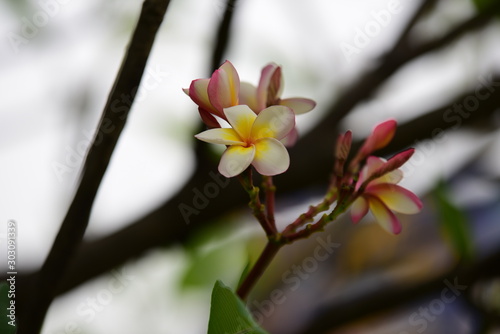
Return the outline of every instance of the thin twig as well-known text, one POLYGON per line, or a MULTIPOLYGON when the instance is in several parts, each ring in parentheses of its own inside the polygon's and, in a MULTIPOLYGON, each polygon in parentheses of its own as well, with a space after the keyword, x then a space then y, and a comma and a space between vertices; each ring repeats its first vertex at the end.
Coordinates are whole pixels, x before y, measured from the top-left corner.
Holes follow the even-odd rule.
POLYGON ((61 278, 73 257, 82 239, 87 226, 94 199, 120 135, 125 125, 128 114, 135 96, 132 92, 138 87, 156 34, 165 14, 169 0, 146 0, 143 5, 141 13, 128 50, 103 112, 96 135, 85 161, 80 184, 46 260, 42 267, 32 294, 31 302, 27 305, 23 313, 19 313, 20 324, 18 333, 39 333, 46 313, 52 301, 61 278), (131 102, 116 109, 116 101, 120 101, 122 94, 131 95, 131 102))
POLYGON ((320 213, 328 210, 333 203, 337 200, 338 191, 336 186, 332 184, 329 188, 323 200, 319 204, 315 205, 311 205, 308 209, 308 211, 302 214, 293 222, 287 226, 283 232, 284 235, 288 235, 294 232, 298 229, 302 227, 306 224, 310 222, 320 213))

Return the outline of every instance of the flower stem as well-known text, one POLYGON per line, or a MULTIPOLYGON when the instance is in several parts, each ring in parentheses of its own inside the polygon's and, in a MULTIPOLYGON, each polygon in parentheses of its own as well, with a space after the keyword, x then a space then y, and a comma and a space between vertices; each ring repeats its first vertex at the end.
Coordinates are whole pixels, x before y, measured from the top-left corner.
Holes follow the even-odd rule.
POLYGON ((275 224, 274 212, 275 210, 275 194, 276 188, 273 183, 273 179, 272 176, 263 176, 263 189, 265 190, 266 200, 267 218, 270 224, 276 229, 275 224))
POLYGON ((307 225, 305 228, 295 233, 293 230, 288 231, 286 230, 282 233, 280 241, 286 243, 291 243, 297 240, 307 238, 312 234, 319 231, 322 231, 327 224, 332 221, 336 219, 341 214, 346 211, 353 202, 353 198, 350 196, 341 196, 338 201, 336 206, 330 214, 324 214, 316 223, 307 225))
POLYGON ((259 193, 260 189, 253 184, 252 170, 251 167, 237 177, 245 190, 249 195, 250 199, 249 206, 252 210, 253 214, 262 226, 268 237, 273 237, 277 232, 274 222, 272 224, 266 215, 266 209, 265 205, 261 203, 259 193))
POLYGON ((329 188, 322 202, 314 206, 312 204, 309 208, 308 211, 302 214, 293 222, 284 229, 283 234, 289 234, 295 232, 299 228, 303 226, 307 223, 312 221, 316 215, 322 212, 327 211, 335 200, 337 200, 338 193, 337 189, 333 183, 329 188))
POLYGON ((283 244, 272 240, 269 240, 266 246, 261 254, 259 258, 249 273, 245 278, 242 283, 237 290, 237 294, 242 300, 246 300, 247 296, 258 280, 262 275, 269 265, 283 244))

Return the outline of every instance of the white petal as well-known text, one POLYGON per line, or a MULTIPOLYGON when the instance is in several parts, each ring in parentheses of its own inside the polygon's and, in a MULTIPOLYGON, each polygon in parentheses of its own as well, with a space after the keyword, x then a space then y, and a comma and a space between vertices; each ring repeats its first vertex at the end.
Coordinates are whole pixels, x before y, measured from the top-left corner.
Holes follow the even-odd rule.
POLYGON ((369 204, 370 210, 378 223, 387 231, 393 234, 399 234, 402 228, 401 224, 397 218, 391 210, 378 198, 374 196, 370 196, 368 200, 369 204))
POLYGON ((393 184, 389 184, 379 184, 372 186, 370 185, 367 191, 373 194, 379 198, 390 209, 397 212, 405 214, 414 214, 418 213, 422 209, 423 205, 419 198, 415 194, 408 190, 400 186, 393 184))
POLYGON ((306 113, 312 110, 316 105, 316 103, 312 100, 304 98, 286 98, 288 99, 283 99, 280 101, 280 105, 283 105, 288 107, 291 108, 296 115, 306 113))
POLYGON ((223 154, 218 168, 220 173, 226 177, 232 177, 238 175, 244 171, 251 163, 254 158, 255 154, 255 147, 253 146, 248 147, 238 146, 229 146, 223 154))
POLYGON ((260 174, 270 176, 280 174, 284 172, 288 169, 290 162, 289 156, 287 151, 283 144, 274 138, 266 138, 256 141, 255 146, 256 152, 252 164, 260 174))
POLYGON ((280 139, 285 138, 295 126, 295 115, 290 108, 283 106, 271 106, 261 111, 257 117, 253 125, 251 137, 254 139, 267 138, 265 137, 280 139))
POLYGON ((233 129, 223 128, 219 128, 215 129, 210 129, 196 135, 194 136, 198 139, 206 142, 215 144, 232 145, 244 145, 237 133, 233 129))

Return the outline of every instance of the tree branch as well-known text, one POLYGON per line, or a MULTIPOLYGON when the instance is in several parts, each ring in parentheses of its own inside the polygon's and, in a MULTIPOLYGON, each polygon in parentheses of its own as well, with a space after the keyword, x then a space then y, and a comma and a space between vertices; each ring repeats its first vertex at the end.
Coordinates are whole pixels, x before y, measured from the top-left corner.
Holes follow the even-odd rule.
POLYGON ((438 0, 422 0, 420 4, 411 17, 407 22, 405 26, 402 30, 397 41, 396 42, 391 50, 400 50, 406 48, 408 45, 409 39, 409 35, 411 31, 415 25, 420 19, 428 10, 435 5, 438 0))
POLYGON ((214 71, 220 66, 223 61, 223 56, 227 48, 229 41, 231 29, 230 29, 236 6, 238 0, 227 0, 223 18, 218 28, 217 33, 217 37, 211 60, 211 70, 214 71))
POLYGON ((141 13, 128 50, 106 104, 93 142, 85 161, 80 184, 50 251, 35 282, 31 287, 31 300, 19 310, 19 328, 18 333, 39 333, 46 313, 55 295, 61 279, 80 244, 87 226, 94 199, 110 160, 114 149, 125 124, 138 87, 158 29, 162 21, 168 5, 169 0, 146 0, 143 5, 141 13), (131 103, 118 106, 122 95, 131 95, 131 103))

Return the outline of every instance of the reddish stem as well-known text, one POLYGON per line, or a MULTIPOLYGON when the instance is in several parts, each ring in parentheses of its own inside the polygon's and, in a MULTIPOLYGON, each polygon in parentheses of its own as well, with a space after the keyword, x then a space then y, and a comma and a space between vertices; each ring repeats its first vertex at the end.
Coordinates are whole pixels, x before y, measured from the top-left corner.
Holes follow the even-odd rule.
POLYGON ((276 188, 273 183, 273 179, 272 176, 264 176, 263 179, 263 189, 265 190, 266 200, 267 218, 270 224, 273 226, 274 230, 276 230, 275 219, 274 215, 275 209, 275 192, 276 188))
POLYGON ((253 215, 254 215, 261 225, 269 238, 276 236, 277 230, 274 223, 271 223, 266 215, 266 207, 261 203, 259 193, 259 188, 254 186, 253 182, 252 171, 251 167, 243 173, 238 176, 240 182, 249 195, 250 199, 249 206, 252 210, 253 215))
POLYGON ((238 287, 237 292, 238 296, 244 301, 258 280, 262 275, 273 259, 283 244, 271 241, 269 241, 261 254, 259 258, 249 273, 245 278, 240 286, 238 287))

